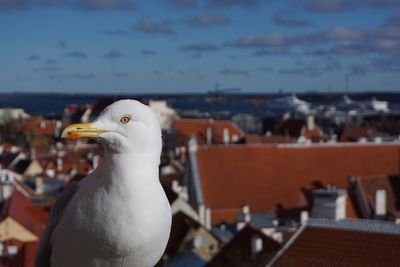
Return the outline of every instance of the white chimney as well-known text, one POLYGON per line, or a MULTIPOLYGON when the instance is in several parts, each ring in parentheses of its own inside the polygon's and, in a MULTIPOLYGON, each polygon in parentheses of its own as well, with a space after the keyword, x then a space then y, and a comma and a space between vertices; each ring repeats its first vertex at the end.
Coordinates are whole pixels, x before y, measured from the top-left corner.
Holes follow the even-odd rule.
POLYGON ((232 137, 232 141, 233 143, 237 143, 239 140, 239 136, 237 134, 233 134, 232 137))
POLYGON ((377 189, 375 195, 375 215, 378 217, 387 215, 386 214, 386 190, 382 189, 377 189))
POLYGON ((206 136, 206 143, 208 144, 212 144, 213 135, 213 131, 212 127, 208 127, 207 129, 206 136))
POLYGON ((35 180, 35 188, 36 186, 35 194, 38 195, 42 195, 44 192, 43 179, 41 177, 37 177, 35 180))
POLYGON ((205 225, 205 206, 202 204, 200 204, 198 209, 199 217, 199 222, 203 225, 205 225))
POLYGON ((193 137, 192 136, 188 142, 188 148, 189 152, 193 152, 193 153, 197 152, 198 146, 196 138, 193 137))
POLYGON ((251 250, 253 255, 255 255, 259 253, 263 250, 263 242, 262 238, 261 238, 257 236, 253 236, 251 240, 251 250))
POLYGON ((63 170, 63 159, 61 158, 57 158, 56 163, 57 167, 57 171, 60 172, 63 170))
POLYGON ((242 212, 244 216, 244 222, 248 223, 251 222, 250 208, 249 205, 243 205, 242 210, 242 212))
POLYGON ((0 203, 6 200, 10 197, 11 197, 12 193, 13 193, 13 189, 11 185, 7 183, 5 183, 0 185, 0 203))
POLYGON ((314 115, 310 115, 312 114, 308 115, 307 114, 307 119, 306 123, 307 127, 307 130, 311 131, 312 130, 315 128, 315 120, 314 115))
POLYGON ((225 128, 223 130, 223 141, 222 139, 223 144, 229 144, 230 140, 229 129, 225 128))
POLYGON ((211 212, 210 208, 206 208, 205 211, 205 226, 207 230, 211 230, 211 212))
POLYGON ((237 231, 239 231, 245 227, 246 225, 246 223, 244 222, 238 222, 236 228, 237 231))
POLYGON ((181 191, 182 187, 180 186, 178 181, 177 180, 173 180, 172 182, 172 186, 171 187, 172 191, 176 192, 174 193, 179 193, 181 191))
POLYGON ((302 211, 300 215, 300 220, 301 224, 302 224, 306 223, 309 218, 309 212, 307 211, 302 211))

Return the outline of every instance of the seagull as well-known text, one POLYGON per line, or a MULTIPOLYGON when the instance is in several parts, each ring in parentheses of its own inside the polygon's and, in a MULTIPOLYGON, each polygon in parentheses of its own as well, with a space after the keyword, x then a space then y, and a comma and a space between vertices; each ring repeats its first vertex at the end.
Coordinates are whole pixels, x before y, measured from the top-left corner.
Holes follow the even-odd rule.
POLYGON ((93 123, 73 124, 64 129, 61 137, 69 139, 86 138, 94 138, 104 145, 104 158, 96 169, 78 183, 70 186, 63 192, 52 207, 47 225, 42 235, 36 257, 36 267, 141 267, 154 266, 160 259, 166 247, 169 238, 171 226, 171 209, 164 191, 159 181, 159 167, 162 144, 160 124, 151 108, 135 100, 120 100, 107 107, 93 123))

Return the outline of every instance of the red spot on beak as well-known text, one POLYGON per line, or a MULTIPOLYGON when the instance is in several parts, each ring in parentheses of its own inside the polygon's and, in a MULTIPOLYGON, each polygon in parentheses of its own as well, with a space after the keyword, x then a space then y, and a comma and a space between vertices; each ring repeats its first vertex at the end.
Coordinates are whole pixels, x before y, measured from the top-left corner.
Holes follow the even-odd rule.
POLYGON ((78 138, 78 134, 73 132, 71 133, 69 133, 68 137, 73 140, 74 140, 78 138))

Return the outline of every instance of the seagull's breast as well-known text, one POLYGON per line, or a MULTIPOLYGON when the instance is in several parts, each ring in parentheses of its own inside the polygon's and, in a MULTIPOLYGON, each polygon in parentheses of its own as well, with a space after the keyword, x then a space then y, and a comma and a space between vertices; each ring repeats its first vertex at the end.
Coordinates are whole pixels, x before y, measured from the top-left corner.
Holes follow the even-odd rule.
POLYGON ((54 243, 52 260, 56 266, 153 266, 161 256, 168 241, 171 222, 171 212, 169 204, 164 192, 158 180, 142 179, 123 181, 115 177, 108 179, 111 183, 104 182, 89 175, 82 183, 81 187, 69 205, 63 218, 53 234, 54 243), (71 259, 71 255, 76 255, 79 260, 71 259))

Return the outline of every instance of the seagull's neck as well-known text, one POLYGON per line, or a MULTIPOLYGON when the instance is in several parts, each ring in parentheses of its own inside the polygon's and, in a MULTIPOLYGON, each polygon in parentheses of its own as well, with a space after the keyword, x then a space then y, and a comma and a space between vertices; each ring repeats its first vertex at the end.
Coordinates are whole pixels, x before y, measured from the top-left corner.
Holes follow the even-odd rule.
POLYGON ((141 179, 152 179, 158 182, 159 176, 158 176, 160 157, 159 155, 154 155, 131 153, 114 153, 106 150, 104 158, 96 171, 97 172, 106 179, 111 179, 112 176, 120 181, 135 181, 140 182, 141 179), (143 175, 145 174, 153 174, 151 175, 143 175))

